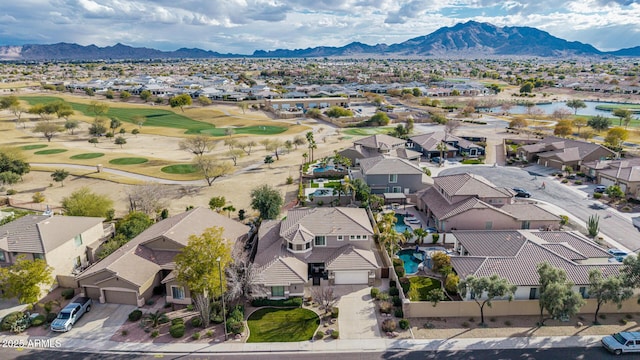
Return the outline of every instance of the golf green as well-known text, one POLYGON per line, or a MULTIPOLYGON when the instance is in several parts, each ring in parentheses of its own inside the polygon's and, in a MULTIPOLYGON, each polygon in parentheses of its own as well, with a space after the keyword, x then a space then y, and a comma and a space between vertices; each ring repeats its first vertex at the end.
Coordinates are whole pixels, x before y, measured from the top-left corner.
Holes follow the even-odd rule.
POLYGON ((148 162, 149 160, 145 158, 135 157, 128 157, 124 158, 119 158, 113 159, 109 161, 110 164, 119 165, 129 165, 140 164, 148 162))
POLYGON ((74 155, 69 158, 72 159, 77 160, 92 159, 104 156, 106 154, 102 153, 84 153, 82 154, 74 155))
POLYGON ((44 148, 49 146, 46 144, 35 144, 33 145, 26 145, 21 147, 22 150, 32 150, 44 148))
POLYGON ((172 165, 161 168, 161 171, 166 173, 173 174, 187 174, 194 173, 198 171, 196 167, 191 164, 175 164, 177 165, 172 165))
POLYGON ((62 153, 68 151, 67 149, 50 149, 46 150, 37 151, 33 154, 40 155, 46 155, 62 153))

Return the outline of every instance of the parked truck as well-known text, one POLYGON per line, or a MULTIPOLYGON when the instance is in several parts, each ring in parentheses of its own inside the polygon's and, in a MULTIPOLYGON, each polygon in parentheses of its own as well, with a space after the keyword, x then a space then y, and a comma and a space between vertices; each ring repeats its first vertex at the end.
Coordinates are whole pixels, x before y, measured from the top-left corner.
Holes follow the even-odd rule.
POLYGON ((78 297, 72 301, 60 311, 56 319, 51 324, 51 330, 55 331, 64 332, 69 331, 78 320, 83 316, 85 312, 89 312, 91 308, 92 302, 91 298, 87 297, 78 297))

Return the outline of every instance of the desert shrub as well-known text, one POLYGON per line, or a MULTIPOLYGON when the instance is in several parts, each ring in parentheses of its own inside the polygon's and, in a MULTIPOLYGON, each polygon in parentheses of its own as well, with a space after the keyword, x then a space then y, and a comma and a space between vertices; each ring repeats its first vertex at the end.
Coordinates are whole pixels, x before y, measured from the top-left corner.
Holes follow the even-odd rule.
POLYGON ((188 304, 186 308, 187 311, 193 311, 194 309, 194 305, 192 304, 188 304))
POLYGON ((607 317, 606 314, 600 314, 598 317, 603 320, 606 320, 607 317))
POLYGON ((331 337, 334 339, 338 339, 339 337, 339 331, 335 330, 334 329, 331 333, 331 337))
POLYGON ((199 332, 196 332, 192 334, 192 338, 193 340, 197 340, 200 339, 201 335, 199 332))
POLYGON ((625 318, 630 319, 634 318, 633 317, 633 315, 629 314, 627 314, 626 313, 625 318))
POLYGON ((155 304, 155 301, 150 299, 151 300, 147 300, 146 302, 146 305, 151 306, 155 304))
POLYGON ((381 327, 383 331, 388 332, 395 331, 397 327, 396 321, 393 319, 385 319, 382 323, 381 327))
POLYGON ((231 319, 232 320, 227 322, 227 329, 228 333, 235 334, 241 334, 244 330, 244 325, 242 321, 238 321, 231 319))
POLYGON ((172 303, 168 302, 164 304, 164 308, 168 308, 173 306, 172 303))
POLYGON ((158 337, 159 335, 159 330, 153 330, 150 334, 151 337, 154 338, 158 337))
POLYGON ((17 190, 13 189, 9 189, 6 191, 6 195, 13 195, 17 194, 17 190))
POLYGON ((399 280, 400 284, 402 289, 405 294, 409 291, 410 287, 410 283, 411 285, 409 278, 405 277, 401 277, 399 280))
POLYGON ((600 193, 594 193, 593 196, 594 199, 598 199, 602 198, 603 195, 600 193))
POLYGON ((434 329, 435 327, 435 326, 432 322, 428 322, 423 325, 423 327, 426 329, 434 329))
POLYGON ((317 331, 314 337, 315 337, 316 340, 320 340, 324 338, 324 333, 321 331, 317 331))
POLYGON ((33 326, 38 326, 42 325, 45 321, 46 320, 44 315, 39 315, 32 319, 31 324, 33 326))
POLYGON ((462 323, 462 327, 465 328, 469 328, 470 324, 469 323, 465 321, 465 322, 462 323))
POLYGON ((36 192, 32 197, 32 201, 35 203, 41 203, 45 201, 45 196, 40 192, 36 192))
POLYGON ((301 307, 303 302, 302 297, 295 297, 287 299, 279 300, 274 300, 262 298, 252 300, 251 304, 255 307, 269 306, 276 307, 301 307))
POLYGON ((175 318, 171 320, 171 324, 172 326, 177 325, 184 325, 184 319, 182 318, 175 318))
POLYGON ((404 316, 403 310, 400 308, 396 309, 395 308, 394 315, 397 318, 403 318, 404 316))
POLYGON ((53 322, 57 317, 57 313, 53 312, 46 314, 46 322, 49 323, 53 322))
POLYGON ((394 267, 398 266, 402 266, 404 265, 404 261, 402 259, 398 258, 394 258, 392 261, 392 263, 394 267))
POLYGON ((377 296, 377 300, 384 301, 388 301, 390 298, 389 294, 386 292, 380 292, 377 296))
POLYGON ((471 317, 467 320, 472 323, 475 322, 475 318, 471 317))
POLYGON ((121 336, 127 336, 129 332, 126 330, 122 330, 121 332, 121 336))
POLYGON ((405 271, 404 266, 395 266, 394 269, 398 277, 403 277, 405 275, 405 271))
POLYGON ((377 297, 380 292, 381 291, 377 288, 373 287, 370 291, 370 295, 372 298, 373 299, 377 299, 377 297))
POLYGON ((494 317, 490 317, 489 320, 491 322, 495 322, 496 320, 496 318, 494 317))
POLYGON ((236 305, 233 309, 229 314, 229 319, 236 320, 234 321, 242 322, 244 319, 244 306, 242 305, 236 305))
POLYGON ((394 287, 389 289, 389 295, 392 296, 398 296, 399 294, 399 289, 396 287, 394 287))
POLYGON ((159 320, 158 318, 158 323, 160 324, 164 324, 169 322, 170 321, 169 317, 165 314, 163 314, 165 313, 161 314, 159 320))
POLYGON ((512 322, 508 320, 507 319, 504 323, 505 326, 511 326, 512 324, 512 322))
POLYGON ((577 180, 573 183, 576 185, 582 185, 583 182, 581 180, 577 180))
POLYGON ((16 322, 23 314, 22 312, 18 311, 10 313, 3 318, 1 323, 0 324, 0 329, 3 331, 9 331, 16 322))
POLYGON ((133 310, 128 316, 128 320, 132 322, 133 322, 137 321, 141 319, 143 314, 141 310, 137 309, 135 310, 133 310))
POLYGON ((66 289, 62 290, 61 295, 64 299, 68 300, 72 299, 75 293, 75 290, 70 288, 68 289, 66 289))
POLYGON ((402 299, 398 296, 393 296, 392 298, 392 302, 394 306, 402 306, 402 299))
POLYGON ((185 328, 184 324, 175 324, 170 327, 170 335, 174 338, 179 338, 183 337, 185 332, 185 328))
POLYGON ((212 338, 214 335, 214 331, 212 330, 207 330, 206 335, 207 337, 212 338))
POLYGON ((394 280, 390 280, 389 283, 389 285, 391 288, 396 287, 396 281, 394 280))
POLYGON ((627 325, 628 321, 628 320, 624 318, 620 318, 622 319, 619 319, 619 323, 622 325, 627 325))
POLYGON ((404 330, 406 330, 410 327, 410 323, 408 319, 401 319, 399 322, 399 327, 404 330))
POLYGON ((563 179, 562 178, 561 183, 564 184, 568 183, 569 180, 567 179, 563 179))
POLYGON ((385 301, 381 301, 379 305, 380 311, 381 313, 390 314, 393 308, 393 304, 391 302, 385 301))
POLYGON ((338 318, 339 314, 339 308, 337 307, 333 307, 331 313, 331 317, 334 318, 338 318))
POLYGON ((192 318, 190 322, 193 327, 201 327, 203 322, 201 318, 198 316, 193 318, 192 318))

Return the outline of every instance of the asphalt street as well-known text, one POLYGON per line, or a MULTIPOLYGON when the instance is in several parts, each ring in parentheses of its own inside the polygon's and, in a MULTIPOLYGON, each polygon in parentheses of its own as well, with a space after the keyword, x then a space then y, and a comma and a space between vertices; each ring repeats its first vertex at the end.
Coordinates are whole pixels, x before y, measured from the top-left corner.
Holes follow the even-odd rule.
POLYGON ((595 214, 599 215, 601 232, 631 250, 640 249, 640 233, 626 218, 618 216, 613 212, 607 210, 606 206, 601 207, 591 198, 586 198, 573 191, 568 190, 568 186, 560 183, 556 180, 539 176, 535 177, 524 170, 514 167, 460 166, 456 166, 440 171, 439 175, 448 175, 464 173, 471 173, 481 175, 498 186, 510 188, 519 187, 529 191, 532 195, 532 199, 537 199, 548 202, 557 206, 572 214, 585 222, 590 216, 595 214), (543 181, 545 182, 545 189, 539 188, 543 181))

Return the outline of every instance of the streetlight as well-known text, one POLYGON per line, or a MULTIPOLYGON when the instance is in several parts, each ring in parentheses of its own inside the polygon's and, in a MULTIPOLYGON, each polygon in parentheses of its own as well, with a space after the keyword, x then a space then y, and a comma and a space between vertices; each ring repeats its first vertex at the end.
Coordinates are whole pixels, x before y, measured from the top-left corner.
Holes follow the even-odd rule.
POLYGON ((219 272, 220 286, 221 295, 223 311, 223 321, 224 327, 225 341, 229 340, 228 339, 227 329, 226 318, 226 311, 225 307, 224 294, 222 284, 221 260, 219 256, 216 260, 218 263, 219 272))

